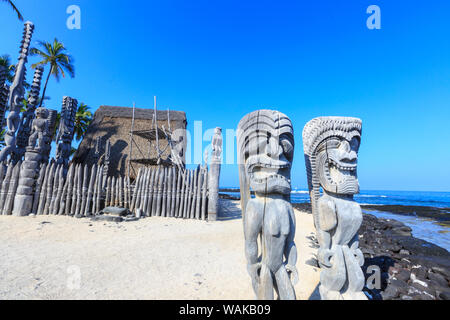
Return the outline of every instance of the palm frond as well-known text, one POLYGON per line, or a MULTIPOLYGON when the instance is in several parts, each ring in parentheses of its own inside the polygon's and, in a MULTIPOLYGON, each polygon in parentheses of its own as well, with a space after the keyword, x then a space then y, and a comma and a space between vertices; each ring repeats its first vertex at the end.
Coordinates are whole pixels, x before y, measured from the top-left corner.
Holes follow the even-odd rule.
POLYGON ((90 123, 92 122, 92 113, 88 110, 90 109, 85 103, 81 102, 78 107, 75 119, 75 134, 74 139, 75 137, 76 141, 80 141, 84 136, 90 123))
POLYGON ((0 57, 0 64, 6 71, 6 78, 8 83, 12 83, 14 79, 15 69, 15 65, 11 64, 11 60, 9 55, 5 54, 0 57))
POLYGON ((25 20, 24 19, 22 15, 18 9, 15 5, 11 0, 2 0, 0 1, 7 2, 9 4, 16 13, 18 17, 19 20, 21 21, 25 20))
POLYGON ((41 61, 34 64, 31 66, 34 68, 40 65, 50 65, 50 69, 47 78, 43 91, 43 95, 45 95, 49 78, 53 76, 58 83, 61 77, 65 78, 66 71, 72 78, 75 77, 75 73, 73 63, 73 59, 70 54, 67 53, 63 43, 56 38, 54 38, 53 42, 38 41, 38 44, 41 49, 36 48, 32 48, 31 51, 32 55, 38 55, 42 57, 41 61))

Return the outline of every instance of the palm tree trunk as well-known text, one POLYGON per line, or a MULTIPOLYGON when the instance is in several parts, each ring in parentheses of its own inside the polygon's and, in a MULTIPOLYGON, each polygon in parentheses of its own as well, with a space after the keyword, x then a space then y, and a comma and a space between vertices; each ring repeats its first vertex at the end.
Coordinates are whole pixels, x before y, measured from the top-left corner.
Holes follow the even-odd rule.
POLYGON ((52 66, 49 71, 48 75, 46 79, 45 85, 43 91, 42 97, 39 105, 39 108, 42 107, 43 102, 44 100, 47 87, 48 82, 52 71, 52 66))

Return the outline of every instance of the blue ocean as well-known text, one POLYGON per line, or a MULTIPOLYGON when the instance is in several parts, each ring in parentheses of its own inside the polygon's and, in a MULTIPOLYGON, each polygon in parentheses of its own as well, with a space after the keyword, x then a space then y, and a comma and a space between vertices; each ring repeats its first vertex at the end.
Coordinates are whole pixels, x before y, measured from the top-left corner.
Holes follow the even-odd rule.
MULTIPOLYGON (((354 197, 357 202, 361 204, 393 205, 416 206, 426 206, 444 208, 450 208, 450 192, 429 192, 407 191, 362 191, 354 197)), ((309 202, 309 195, 307 190, 299 189, 293 189, 291 198, 293 203, 309 202)))
MULTIPOLYGON (((447 208, 450 213, 450 192, 431 192, 409 191, 361 191, 359 195, 355 195, 355 200, 361 204, 384 205, 417 206, 447 208)), ((414 216, 414 211, 411 216, 397 214, 389 212, 377 211, 363 211, 381 218, 390 219, 394 219, 403 223, 412 229, 413 236, 430 242, 440 246, 450 251, 450 228, 440 225, 435 221, 431 219, 414 216)), ((309 202, 309 195, 307 189, 293 189, 291 195, 291 202, 298 203, 309 202)), ((230 195, 239 196, 239 192, 223 192, 230 195)))

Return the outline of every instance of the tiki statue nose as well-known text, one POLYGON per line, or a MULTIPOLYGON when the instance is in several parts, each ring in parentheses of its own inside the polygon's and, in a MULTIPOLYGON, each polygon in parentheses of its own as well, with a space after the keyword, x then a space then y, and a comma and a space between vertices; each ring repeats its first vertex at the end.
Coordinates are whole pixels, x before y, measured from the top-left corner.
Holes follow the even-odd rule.
POLYGON ((282 149, 280 145, 279 144, 277 139, 273 137, 270 137, 266 147, 266 154, 271 158, 275 159, 279 159, 282 149))

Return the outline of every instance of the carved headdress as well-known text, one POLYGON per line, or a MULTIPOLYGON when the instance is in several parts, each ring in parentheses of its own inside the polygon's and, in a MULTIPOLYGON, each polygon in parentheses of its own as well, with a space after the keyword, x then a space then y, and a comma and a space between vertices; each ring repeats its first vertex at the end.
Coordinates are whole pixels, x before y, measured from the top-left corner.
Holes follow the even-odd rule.
POLYGON ((318 171, 318 161, 317 157, 319 148, 323 142, 333 137, 350 141, 355 137, 360 140, 362 129, 362 123, 360 119, 348 117, 319 117, 308 122, 305 126, 303 132, 303 141, 308 184, 313 213, 316 218, 317 202, 320 196, 320 185, 318 171))
POLYGON ((263 168, 274 168, 280 171, 261 179, 253 177, 253 188, 260 186, 264 183, 267 192, 267 185, 272 180, 273 184, 269 186, 276 193, 290 194, 290 167, 292 162, 294 143, 293 127, 290 119, 284 114, 278 111, 272 110, 258 110, 248 114, 242 118, 238 125, 237 132, 237 144, 239 172, 242 215, 245 220, 245 212, 247 204, 250 198, 250 178, 252 174, 252 167, 257 166, 263 168), (282 155, 274 154, 270 155, 270 150, 274 151, 279 149, 281 143, 283 150, 282 155), (267 149, 261 150, 258 141, 267 141, 267 149), (270 138, 275 138, 274 146, 269 142, 270 138))

